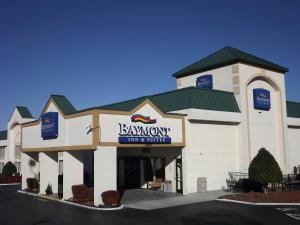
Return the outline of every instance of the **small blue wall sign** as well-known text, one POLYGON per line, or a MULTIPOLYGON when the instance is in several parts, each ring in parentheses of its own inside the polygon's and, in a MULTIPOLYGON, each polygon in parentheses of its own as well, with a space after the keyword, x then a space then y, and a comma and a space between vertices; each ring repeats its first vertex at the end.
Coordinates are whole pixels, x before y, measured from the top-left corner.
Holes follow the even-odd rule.
POLYGON ((264 110, 270 110, 271 106, 270 91, 260 88, 256 88, 258 89, 253 89, 253 93, 254 107, 255 109, 264 110))
POLYGON ((203 75, 199 77, 196 80, 196 87, 211 89, 213 88, 213 79, 212 75, 203 75))
POLYGON ((44 141, 45 140, 50 139, 54 139, 58 137, 58 113, 56 112, 48 112, 42 115, 41 131, 41 135, 44 141))

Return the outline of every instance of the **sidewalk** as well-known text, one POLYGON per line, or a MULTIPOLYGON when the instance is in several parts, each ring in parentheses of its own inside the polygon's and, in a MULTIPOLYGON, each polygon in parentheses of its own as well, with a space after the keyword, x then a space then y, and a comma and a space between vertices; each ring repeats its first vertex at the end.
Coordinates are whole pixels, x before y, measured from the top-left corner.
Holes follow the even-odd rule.
MULTIPOLYGON (((215 200, 222 196, 226 195, 231 194, 230 192, 220 191, 222 190, 217 190, 215 191, 210 191, 202 193, 195 193, 184 196, 182 195, 173 194, 168 196, 166 195, 159 199, 158 200, 155 196, 154 199, 137 199, 137 200, 133 202, 134 201, 123 202, 124 206, 128 208, 140 209, 145 210, 150 210, 164 208, 195 203, 209 201, 215 200)), ((167 193, 170 194, 172 193, 167 193)))

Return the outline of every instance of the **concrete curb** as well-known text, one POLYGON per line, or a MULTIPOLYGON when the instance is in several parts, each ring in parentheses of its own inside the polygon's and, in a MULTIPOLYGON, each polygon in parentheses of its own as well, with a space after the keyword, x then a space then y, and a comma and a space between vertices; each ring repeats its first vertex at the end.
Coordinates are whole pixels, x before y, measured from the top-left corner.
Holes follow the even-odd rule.
POLYGON ((20 185, 20 183, 8 183, 4 184, 0 184, 0 186, 13 186, 20 185))
POLYGON ((20 190, 18 190, 17 193, 33 196, 44 199, 52 201, 54 201, 70 205, 83 208, 99 211, 114 211, 123 209, 125 207, 122 205, 118 206, 120 207, 110 208, 100 208, 88 206, 83 205, 76 203, 71 202, 64 200, 62 200, 54 199, 42 196, 38 194, 27 192, 20 190))
POLYGON ((272 206, 281 205, 296 206, 300 206, 300 203, 256 203, 241 201, 236 200, 224 199, 217 199, 217 201, 228 202, 240 204, 250 205, 261 206, 272 206))

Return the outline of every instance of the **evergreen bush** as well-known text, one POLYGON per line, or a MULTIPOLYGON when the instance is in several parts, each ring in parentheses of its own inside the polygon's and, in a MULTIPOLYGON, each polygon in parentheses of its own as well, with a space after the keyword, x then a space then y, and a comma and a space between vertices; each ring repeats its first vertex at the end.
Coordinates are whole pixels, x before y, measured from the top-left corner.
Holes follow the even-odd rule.
POLYGON ((16 172, 17 174, 17 169, 15 165, 10 161, 8 162, 4 165, 4 166, 2 170, 2 174, 5 176, 13 176, 16 172))
POLYGON ((254 181, 260 183, 266 187, 268 183, 276 183, 281 181, 283 176, 280 168, 277 162, 270 152, 268 151, 264 148, 261 148, 258 153, 253 159, 250 164, 249 169, 249 178, 254 181))

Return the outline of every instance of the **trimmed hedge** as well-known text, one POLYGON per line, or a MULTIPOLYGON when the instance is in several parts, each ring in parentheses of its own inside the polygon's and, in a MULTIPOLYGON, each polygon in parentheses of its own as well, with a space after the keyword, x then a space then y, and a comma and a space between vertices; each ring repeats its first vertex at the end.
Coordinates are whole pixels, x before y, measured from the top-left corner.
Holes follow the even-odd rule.
POLYGON ((5 184, 16 183, 20 183, 21 181, 21 176, 0 176, 0 184, 5 184))
POLYGON ((260 183, 265 186, 269 183, 277 183, 281 181, 283 176, 280 168, 277 162, 270 152, 263 148, 261 149, 260 149, 258 153, 253 159, 250 164, 249 169, 249 178, 254 181, 260 183))
POLYGON ((16 172, 17 174, 17 169, 15 165, 10 161, 8 162, 4 165, 4 166, 2 170, 2 174, 5 176, 13 176, 16 172))
POLYGON ((251 192, 249 191, 258 192, 263 192, 263 185, 261 183, 253 181, 249 179, 241 179, 235 184, 234 189, 235 190, 239 192, 251 192))
POLYGON ((88 201, 93 201, 94 197, 94 193, 93 188, 88 188, 86 185, 82 184, 80 185, 73 185, 72 188, 73 199, 75 202, 88 201))
POLYGON ((37 193, 39 192, 39 184, 37 179, 35 178, 27 178, 26 183, 27 181, 27 191, 37 193))
POLYGON ((105 207, 106 206, 111 206, 118 205, 120 202, 120 193, 118 191, 110 190, 108 191, 106 191, 101 194, 102 201, 105 207))

